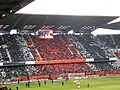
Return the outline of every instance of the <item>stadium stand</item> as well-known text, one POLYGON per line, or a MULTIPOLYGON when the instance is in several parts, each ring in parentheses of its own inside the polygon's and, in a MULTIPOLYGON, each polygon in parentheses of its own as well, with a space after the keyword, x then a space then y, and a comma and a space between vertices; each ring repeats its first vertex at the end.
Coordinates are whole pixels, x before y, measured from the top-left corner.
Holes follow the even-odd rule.
POLYGON ((23 35, 24 39, 26 40, 27 44, 31 51, 33 56, 35 57, 33 58, 37 61, 40 61, 42 59, 37 49, 37 48, 33 42, 30 36, 26 34, 27 35, 23 35))
MULTIPOLYGON (((118 35, 104 35, 100 36, 96 36, 100 39, 101 43, 100 42, 102 48, 104 45, 105 49, 108 49, 106 51, 110 52, 114 55, 115 53, 116 55, 119 59, 119 50, 120 52, 119 47, 120 49, 119 44, 119 40, 120 36, 118 35)), ((107 52, 107 54, 108 54, 108 53, 107 52)))
POLYGON ((101 35, 103 36, 99 35, 101 36, 97 36, 100 40, 102 42, 102 46, 103 45, 110 48, 116 48, 116 46, 112 37, 112 35, 101 35))
POLYGON ((9 67, 4 67, 0 69, 0 71, 3 73, 1 73, 3 77, 0 78, 3 79, 5 78, 10 80, 11 79, 13 78, 11 77, 26 76, 30 76, 45 75, 57 74, 60 75, 58 74, 73 73, 82 73, 87 71, 91 72, 89 71, 92 71, 88 65, 84 63, 70 63, 65 64, 54 64, 40 65, 30 66, 32 65, 26 66, 21 66, 17 67, 19 66, 9 67))
POLYGON ((86 64, 84 63, 69 63, 71 64, 67 63, 69 64, 58 64, 48 65, 34 66, 40 71, 42 71, 41 74, 57 74, 70 73, 81 73, 87 71, 91 71, 90 67, 86 64))
POLYGON ((67 73, 67 78, 69 73, 85 73, 87 76, 89 72, 90 74, 91 75, 97 75, 98 71, 100 75, 100 72, 104 72, 103 76, 104 75, 106 75, 105 72, 109 71, 110 73, 108 74, 111 74, 120 73, 115 70, 120 70, 120 66, 119 69, 117 66, 113 65, 115 63, 111 62, 100 62, 102 63, 98 62, 100 63, 71 63, 61 64, 63 63, 59 64, 50 64, 36 65, 32 65, 20 66, 4 67, 0 68, 1 80, 12 81, 17 81, 18 79, 18 78, 23 81, 24 80, 35 79, 50 78, 52 76, 53 76, 52 78, 56 78, 62 75, 66 75, 67 73), (94 74, 93 73, 94 71, 94 74))
POLYGON ((113 41, 117 47, 118 50, 120 47, 120 43, 119 38, 120 40, 120 35, 112 35, 113 41))
POLYGON ((33 58, 30 50, 25 42, 24 37, 23 39, 21 35, 4 35, 2 36, 5 44, 6 45, 9 52, 9 60, 10 58, 12 62, 18 62, 30 60, 29 61, 35 60, 33 58))
MULTIPOLYGON (((69 36, 71 35, 68 36, 69 38, 73 43, 76 48, 80 51, 82 56, 85 58, 95 58, 95 60, 108 60, 109 57, 115 57, 115 55, 111 52, 107 50, 109 49, 103 46, 102 45, 102 44, 99 38, 92 36, 94 35, 89 34, 85 35, 85 34, 81 35, 77 36, 79 35, 73 35, 69 36)), ((104 40, 103 38, 102 40, 104 40)))
POLYGON ((7 47, 4 43, 2 39, 2 36, 0 36, 0 62, 9 62, 9 59, 7 51, 8 53, 7 48, 7 47))
MULTIPOLYGON (((49 60, 67 60, 87 58, 93 58, 96 60, 109 60, 109 58, 115 57, 115 55, 116 53, 118 57, 119 55, 119 42, 117 46, 117 42, 116 40, 117 36, 109 36, 107 35, 94 37, 94 36, 90 34, 88 35, 82 34, 84 35, 60 35, 54 36, 54 39, 41 39, 36 36, 24 35, 5 35, 1 36, 2 42, 3 40, 1 47, 1 52, 2 52, 0 56, 5 58, 4 62, 7 61, 7 62, 32 61, 39 61, 44 60, 42 61, 49 60), (112 37, 112 39, 109 38, 112 37), (114 46, 113 44, 114 41, 114 46), (4 41, 4 45, 3 43, 4 41), (16 59, 17 57, 17 61, 16 59), (2 54, 3 53, 5 54, 2 54)), ((2 59, 1 60, 2 62, 2 59)))
POLYGON ((19 79, 22 81, 31 79, 38 79, 53 78, 64 77, 64 78, 69 76, 69 73, 74 73, 72 74, 77 75, 76 73, 83 73, 87 76, 92 75, 103 75, 101 76, 115 74, 120 74, 120 65, 115 64, 115 61, 111 61, 109 58, 115 57, 115 54, 119 55, 119 40, 117 43, 117 38, 119 38, 119 36, 109 36, 107 35, 94 37, 93 35, 86 35, 82 34, 84 35, 57 35, 52 39, 40 39, 40 38, 36 36, 26 35, 4 35, 0 37, 1 41, 0 42, 0 57, 1 62, 7 63, 10 62, 17 62, 17 63, 21 62, 25 62, 25 64, 21 66, 17 66, 13 65, 9 66, 4 66, 4 63, 0 68, 0 81, 16 81, 19 79), (86 61, 84 62, 64 62, 61 60, 79 60, 77 61, 84 59, 85 57, 86 61), (40 62, 45 61, 49 63, 44 63, 36 64, 35 61, 36 61, 40 62), (54 61, 60 60, 59 62, 53 63, 48 62, 53 60, 54 61), (87 62, 87 57, 88 59, 95 58, 91 61, 87 62), (27 65, 26 61, 31 63, 27 65), (34 64, 30 62, 34 60, 34 64), (110 44, 110 45, 107 44, 111 43, 110 44), (31 64, 33 65, 28 65, 31 64))
POLYGON ((33 36, 31 36, 31 37, 37 48, 40 54, 44 61, 45 60, 61 60, 66 59, 64 60, 71 59, 77 59, 77 58, 72 52, 72 50, 71 52, 69 48, 68 50, 68 46, 65 44, 69 42, 66 40, 65 42, 63 38, 65 37, 58 36, 54 36, 54 39, 41 39, 37 37, 33 36))
POLYGON ((94 69, 92 70, 99 71, 104 71, 111 70, 115 70, 119 69, 115 66, 111 64, 114 62, 101 62, 103 63, 98 62, 96 63, 88 63, 92 65, 89 66, 92 66, 90 67, 94 69))

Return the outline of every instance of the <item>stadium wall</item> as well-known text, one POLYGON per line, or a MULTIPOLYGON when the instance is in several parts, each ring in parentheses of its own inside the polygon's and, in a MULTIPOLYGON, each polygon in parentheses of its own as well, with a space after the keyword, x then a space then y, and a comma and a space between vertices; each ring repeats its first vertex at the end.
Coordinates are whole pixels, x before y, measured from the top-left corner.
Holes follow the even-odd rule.
POLYGON ((109 58, 105 60, 100 60, 102 59, 98 60, 93 58, 88 58, 86 59, 73 59, 69 60, 71 59, 67 60, 52 60, 38 61, 31 61, 19 62, 15 62, 5 63, 1 62, 0 65, 1 66, 8 66, 21 65, 28 65, 41 64, 49 64, 62 63, 79 63, 92 62, 100 62, 107 61, 107 62, 111 61, 115 61, 118 59, 116 58, 109 58))

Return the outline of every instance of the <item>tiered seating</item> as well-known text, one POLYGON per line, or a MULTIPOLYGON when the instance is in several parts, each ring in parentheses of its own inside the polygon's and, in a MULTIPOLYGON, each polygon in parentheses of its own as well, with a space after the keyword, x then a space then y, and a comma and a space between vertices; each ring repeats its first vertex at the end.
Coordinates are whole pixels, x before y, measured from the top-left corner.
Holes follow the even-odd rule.
POLYGON ((67 37, 66 35, 61 35, 61 36, 69 50, 71 51, 71 53, 78 57, 80 59, 82 59, 82 57, 80 53, 74 46, 71 42, 67 37))
POLYGON ((72 54, 68 48, 68 46, 66 46, 66 41, 63 40, 62 37, 58 36, 54 36, 54 39, 40 39, 34 36, 31 36, 31 37, 37 48, 40 54, 44 61, 45 60, 62 60, 66 59, 64 60, 69 59, 77 59, 77 57, 73 54, 72 54))
MULTIPOLYGON (((116 36, 111 37, 107 36, 101 36, 95 37, 91 35, 86 35, 74 36, 74 35, 66 37, 65 35, 58 36, 54 36, 54 38, 52 39, 41 39, 35 36, 24 35, 24 39, 21 35, 3 35, 2 38, 0 42, 0 57, 1 61, 3 59, 5 60, 11 58, 13 62, 17 62, 26 61, 28 60, 33 62, 34 58, 37 60, 58 60, 77 59, 82 58, 82 55, 85 58, 92 58, 104 60, 105 58, 109 58, 112 54, 106 50, 109 49, 116 48, 116 45, 119 47, 119 41, 117 41, 118 37, 116 36), (31 56, 31 52, 34 57, 31 56), (80 53, 82 52, 86 53, 86 54, 80 53), (8 54, 10 54, 9 56, 8 58, 8 54), (38 55, 39 57, 39 58, 37 57, 38 55), (67 39, 69 38, 70 40, 67 39), (8 50, 9 52, 6 51, 8 50), (24 40, 25 38, 25 42, 24 40)), ((118 66, 113 66, 112 63, 108 62, 90 63, 91 64, 81 63, 69 63, 65 62, 67 63, 50 64, 34 65, 35 66, 30 65, 26 66, 22 66, 2 67, 0 69, 0 78, 3 79, 9 79, 13 77, 20 76, 27 76, 46 75, 55 74, 74 73, 81 73, 85 72, 86 73, 96 71, 103 71, 116 70, 119 68, 115 68, 118 66)), ((115 53, 117 54, 120 55, 119 51, 115 53)))
POLYGON ((25 66, 25 68, 27 72, 28 75, 31 76, 35 76, 41 71, 35 70, 37 69, 33 66, 25 66))
POLYGON ((82 59, 83 58, 77 49, 72 45, 70 45, 69 48, 73 54, 79 58, 80 59, 82 59))
POLYGON ((57 74, 70 73, 81 73, 87 71, 91 71, 90 67, 86 64, 84 63, 73 63, 69 64, 70 63, 66 64, 59 64, 45 65, 35 66, 38 71, 42 74, 57 74))
POLYGON ((105 35, 101 36, 96 36, 100 39, 101 43, 102 45, 103 43, 104 47, 108 48, 109 52, 113 53, 109 56, 114 56, 115 57, 114 53, 115 54, 116 54, 119 59, 119 52, 118 54, 120 46, 120 41, 119 40, 120 36, 118 35, 105 35))
POLYGON ((31 52, 35 59, 37 61, 41 60, 41 56, 37 53, 37 49, 31 39, 29 35, 25 34, 27 35, 23 35, 23 36, 27 43, 29 48, 30 48, 31 52))
POLYGON ((92 38, 90 37, 92 36, 83 35, 81 36, 77 36, 77 38, 79 41, 83 46, 86 50, 87 51, 87 53, 88 51, 91 56, 91 58, 99 58, 101 57, 97 55, 97 50, 99 50, 99 49, 95 44, 92 38))
POLYGON ((1 45, 0 48, 0 62, 9 62, 9 58, 6 50, 7 46, 5 45, 1 45))
MULTIPOLYGON (((80 57, 85 58, 90 58, 91 56, 92 55, 88 52, 86 50, 83 46, 82 43, 84 41, 80 41, 76 38, 78 37, 74 35, 67 35, 67 36, 71 41, 75 48, 79 51, 80 55, 80 57)), ((78 54, 78 56, 79 56, 79 55, 78 54)))
POLYGON ((101 36, 96 36, 100 39, 101 43, 102 44, 112 52, 116 54, 118 58, 120 58, 120 54, 119 56, 120 49, 119 51, 120 47, 120 42, 119 38, 120 40, 120 35, 105 35, 101 36))
POLYGON ((115 52, 116 56, 120 59, 120 51, 116 51, 118 52, 115 52))
POLYGON ((84 35, 74 36, 73 34, 73 37, 69 37, 73 42, 74 40, 78 43, 73 43, 76 47, 77 48, 79 49, 77 50, 83 50, 79 52, 82 52, 80 53, 84 55, 81 56, 88 58, 95 58, 97 60, 101 60, 99 59, 104 60, 108 60, 109 57, 114 57, 114 56, 111 52, 107 51, 108 50, 99 43, 101 43, 99 39, 99 38, 94 37, 93 35, 89 34, 85 35, 87 34, 82 34, 84 35), (75 44, 81 44, 82 47, 79 46, 79 47, 75 44), (74 38, 76 39, 71 39, 74 38))
POLYGON ((5 43, 3 42, 2 37, 1 35, 0 37, 0 62, 9 62, 9 58, 6 50, 7 47, 5 43))
POLYGON ((113 38, 116 46, 118 47, 116 48, 120 48, 120 35, 112 35, 113 38))
POLYGON ((116 48, 116 46, 112 39, 110 35, 101 35, 96 37, 99 38, 99 39, 102 43, 101 44, 107 47, 112 48, 116 48))
POLYGON ((84 63, 69 63, 67 64, 53 64, 41 65, 31 66, 33 65, 29 66, 20 66, 4 67, 0 68, 0 71, 1 79, 5 79, 3 78, 9 79, 13 77, 24 76, 32 76, 41 75, 56 74, 71 73, 82 73, 86 71, 92 71, 88 65, 84 63))
POLYGON ((31 52, 24 40, 25 39, 21 37, 23 36, 17 35, 4 35, 3 37, 4 41, 7 46, 10 56, 13 62, 18 62, 25 61, 29 60, 30 61, 34 60, 31 54, 31 52))
POLYGON ((28 34, 24 34, 26 35, 23 35, 24 39, 25 39, 27 44, 32 46, 33 44, 33 43, 30 39, 28 34))
POLYGON ((37 76, 46 75, 57 74, 57 75, 61 74, 76 73, 86 73, 91 72, 89 73, 96 71, 96 72, 99 71, 109 71, 120 70, 120 66, 118 69, 118 66, 114 65, 113 64, 115 63, 105 62, 100 62, 102 63, 98 62, 100 63, 92 63, 88 64, 84 63, 67 63, 61 64, 63 63, 59 64, 47 64, 37 65, 31 66, 33 65, 23 66, 19 66, 5 67, 1 67, 0 70, 0 80, 4 79, 8 79, 9 81, 9 79, 13 80, 10 78, 21 76, 19 77, 24 76, 22 77, 27 76, 25 77, 30 76, 37 76))
POLYGON ((66 45, 71 45, 72 44, 70 40, 68 39, 66 35, 59 35, 61 36, 61 40, 62 38, 64 42, 66 45))
POLYGON ((112 63, 110 62, 104 62, 100 63, 101 62, 97 63, 90 63, 94 65, 94 68, 95 66, 98 71, 103 71, 116 70, 116 67, 112 66, 112 63))
POLYGON ((28 72, 26 70, 24 66, 19 66, 17 67, 6 67, 0 68, 1 74, 1 79, 9 79, 16 76, 28 76, 28 72))
POLYGON ((54 38, 52 39, 41 39, 35 36, 24 35, 24 39, 22 35, 4 35, 2 36, 0 44, 1 44, 0 49, 1 50, 0 57, 2 61, 12 61, 10 60, 11 58, 13 62, 20 61, 33 61, 34 59, 38 61, 43 60, 60 60, 75 59, 90 58, 94 58, 98 60, 106 60, 111 57, 115 57, 115 55, 109 50, 112 49, 119 49, 119 36, 117 35, 109 36, 107 35, 94 37, 94 36, 90 34, 91 35, 87 34, 88 35, 83 34, 83 35, 76 36, 74 35, 68 36, 64 35, 54 36, 54 38), (26 39, 26 43, 25 41, 26 39))

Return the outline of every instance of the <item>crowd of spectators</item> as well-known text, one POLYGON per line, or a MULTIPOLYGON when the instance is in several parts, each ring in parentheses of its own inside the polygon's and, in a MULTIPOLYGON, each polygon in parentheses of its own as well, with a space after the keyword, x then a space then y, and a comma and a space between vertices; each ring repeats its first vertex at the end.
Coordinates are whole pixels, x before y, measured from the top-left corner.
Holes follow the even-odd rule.
POLYGON ((38 71, 41 71, 40 74, 57 74, 70 73, 82 73, 86 71, 92 71, 88 65, 84 63, 69 63, 67 64, 57 64, 47 65, 43 65, 35 66, 38 71))
POLYGON ((101 45, 103 45, 111 49, 112 48, 116 48, 116 45, 112 37, 112 35, 99 35, 98 34, 97 39, 98 37, 101 42, 101 45))
POLYGON ((79 52, 83 58, 90 58, 90 53, 86 51, 86 50, 76 37, 73 35, 67 35, 67 36, 70 40, 74 46, 79 52))
POLYGON ((0 62, 9 62, 9 58, 7 52, 7 47, 2 39, 2 36, 0 36, 0 62))
POLYGON ((58 36, 54 36, 54 38, 52 39, 41 39, 35 36, 31 36, 32 39, 35 44, 35 45, 38 50, 40 54, 44 61, 45 60, 62 60, 73 59, 77 59, 77 55, 76 57, 74 53, 73 55, 73 51, 72 54, 70 49, 68 49, 68 45, 65 44, 69 42, 66 40, 64 40, 64 37, 58 36))
POLYGON ((119 38, 120 40, 120 35, 100 35, 96 37, 99 38, 101 42, 101 44, 102 44, 110 49, 119 49, 120 47, 120 43, 119 38))
POLYGON ((65 63, 51 64, 35 65, 18 66, 6 67, 4 67, 0 68, 0 80, 2 81, 6 80, 9 81, 12 77, 25 76, 30 76, 45 75, 58 74, 58 75, 62 74, 75 73, 83 73, 87 72, 100 71, 105 71, 116 70, 120 70, 120 67, 119 67, 115 65, 114 66, 114 62, 101 62, 97 63, 93 62, 94 63, 65 63))
POLYGON ((120 36, 118 35, 104 35, 96 36, 96 37, 90 34, 84 34, 82 35, 57 35, 52 39, 40 39, 40 38, 36 36, 23 35, 6 35, 0 36, 0 61, 3 62, 10 62, 31 61, 38 60, 36 61, 45 60, 60 60, 75 59, 90 58, 94 58, 100 60, 108 60, 108 58, 113 57, 115 57, 115 55, 113 51, 110 50, 115 49, 117 49, 119 52, 120 42, 119 40, 120 36))
POLYGON ((115 66, 114 63, 115 62, 101 62, 103 63, 98 62, 96 63, 89 63, 91 64, 91 68, 94 68, 94 71, 103 71, 116 70, 120 69, 120 67, 115 66))
MULTIPOLYGON (((118 56, 118 57, 119 59, 119 55, 117 55, 116 51, 117 52, 119 52, 120 50, 119 51, 120 47, 120 40, 119 42, 120 36, 118 35, 104 35, 100 36, 97 36, 97 39, 98 37, 101 42, 100 44, 103 45, 100 47, 104 46, 105 48, 106 49, 107 47, 108 51, 114 54, 116 54, 116 56, 118 56)), ((106 50, 106 51, 107 51, 107 50, 106 50)), ((115 55, 114 55, 114 56, 115 56, 115 55)))
POLYGON ((3 35, 2 37, 4 41, 4 42, 6 45, 9 52, 9 55, 12 62, 16 62, 27 61, 28 60, 29 61, 33 61, 34 59, 33 58, 30 50, 25 42, 24 38, 20 35, 3 35))
MULTIPOLYGON (((119 42, 120 36, 118 35, 112 35, 96 36, 96 37, 90 34, 84 35, 85 34, 81 35, 76 35, 78 36, 72 35, 57 35, 52 39, 41 39, 36 36, 31 36, 27 35, 21 36, 23 35, 6 35, 0 36, 0 62, 18 62, 25 61, 44 60, 67 60, 87 58, 93 58, 101 60, 107 60, 107 58, 114 57, 115 57, 115 54, 117 54, 120 58, 120 50, 119 52, 120 44, 120 40, 119 42), (116 50, 116 53, 114 53, 112 53, 114 52, 109 50, 114 49, 116 50), (79 58, 78 56, 79 54, 79 58)), ((66 63, 50 64, 32 65, 22 66, 18 66, 0 67, 0 81, 7 80, 9 81, 12 77, 23 76, 29 76, 44 75, 55 74, 74 73, 82 73, 86 72, 99 71, 120 70, 120 67, 117 66, 113 63, 115 62, 95 62, 91 63, 66 63)))
POLYGON ((118 58, 120 59, 120 51, 116 51, 115 53, 118 58))
POLYGON ((64 64, 60 63, 62 64, 50 64, 42 65, 38 65, 32 66, 34 65, 24 66, 20 66, 4 67, 0 68, 0 73, 1 71, 0 76, 1 76, 0 78, 3 79, 7 79, 5 80, 9 79, 8 80, 13 77, 22 76, 30 76, 43 75, 56 74, 71 73, 84 73, 85 71, 89 71, 89 72, 93 70, 85 63, 68 63, 64 64))
POLYGON ((70 51, 72 55, 73 54, 80 59, 82 59, 82 57, 80 53, 74 46, 70 40, 66 35, 61 35, 62 38, 60 39, 63 39, 64 42, 70 51))
POLYGON ((28 74, 28 73, 25 66, 13 66, 11 67, 1 67, 0 70, 0 80, 3 81, 5 80, 10 81, 10 78, 20 76, 27 76, 28 74))
MULTIPOLYGON (((74 35, 68 36, 71 41, 72 41, 74 45, 81 53, 84 58, 94 58, 100 60, 100 59, 103 60, 108 60, 108 58, 112 57, 116 57, 115 56, 112 52, 108 51, 108 48, 104 46, 103 42, 104 43, 106 42, 100 41, 101 39, 90 34, 84 34, 82 35, 74 35)), ((103 38, 102 40, 104 40, 103 38)))
POLYGON ((5 45, 0 45, 0 62, 9 62, 9 58, 7 52, 7 48, 6 50, 7 46, 5 45))
POLYGON ((118 47, 116 48, 120 48, 120 35, 112 35, 114 41, 116 46, 118 47))
POLYGON ((40 61, 42 59, 41 56, 37 50, 37 48, 30 37, 31 36, 27 34, 22 36, 24 37, 24 38, 27 43, 27 44, 30 49, 33 56, 36 61, 40 61))

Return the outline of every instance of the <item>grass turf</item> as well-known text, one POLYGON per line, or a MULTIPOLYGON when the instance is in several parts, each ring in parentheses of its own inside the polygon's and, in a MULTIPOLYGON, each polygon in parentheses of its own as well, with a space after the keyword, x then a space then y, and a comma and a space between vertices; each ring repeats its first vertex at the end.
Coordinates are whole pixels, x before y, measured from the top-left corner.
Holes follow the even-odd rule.
MULTIPOLYGON (((115 76, 117 77, 107 77, 93 78, 79 79, 81 86, 80 90, 120 90, 120 76, 115 76), (88 89, 87 85, 89 82, 90 86, 88 89)), ((47 81, 46 85, 45 86, 43 81, 41 81, 41 85, 39 88, 38 83, 39 82, 32 82, 30 83, 30 87, 26 87, 25 83, 15 84, 5 85, 12 88, 12 90, 16 90, 17 85, 19 88, 19 90, 78 90, 77 85, 74 81, 75 80, 71 80, 65 81, 63 79, 64 85, 63 87, 61 83, 63 81, 54 81, 52 84, 51 81, 47 81)))

